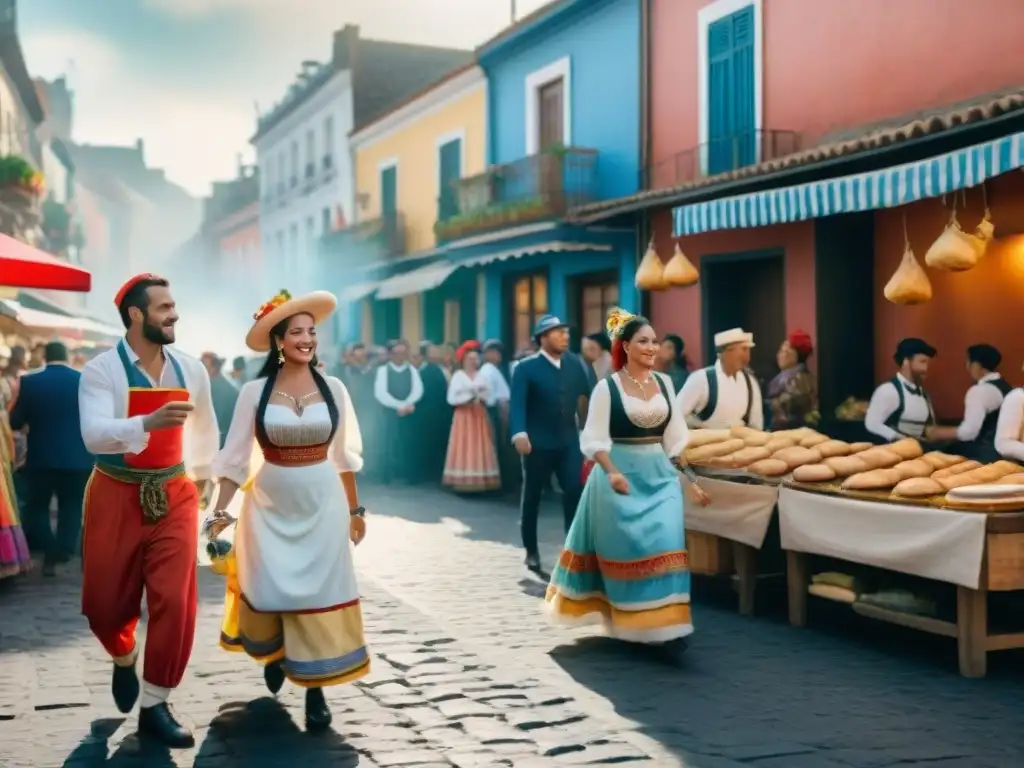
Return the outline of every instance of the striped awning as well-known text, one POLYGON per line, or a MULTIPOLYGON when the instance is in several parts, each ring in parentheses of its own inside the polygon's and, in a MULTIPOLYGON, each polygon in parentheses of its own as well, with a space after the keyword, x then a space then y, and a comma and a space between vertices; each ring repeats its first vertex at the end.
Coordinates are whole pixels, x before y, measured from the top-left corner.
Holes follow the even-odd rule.
POLYGON ((896 207, 972 187, 996 176, 1024 167, 1024 133, 1019 133, 923 160, 880 170, 681 206, 674 210, 674 230, 676 237, 722 230, 766 226, 807 220, 826 216, 896 207))

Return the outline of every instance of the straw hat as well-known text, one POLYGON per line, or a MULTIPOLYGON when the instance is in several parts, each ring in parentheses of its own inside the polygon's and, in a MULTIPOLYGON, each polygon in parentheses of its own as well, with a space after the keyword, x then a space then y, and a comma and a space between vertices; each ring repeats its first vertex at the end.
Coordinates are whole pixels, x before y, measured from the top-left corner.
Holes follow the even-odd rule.
POLYGON ((755 347, 753 334, 745 331, 741 328, 734 328, 714 334, 714 346, 718 349, 720 349, 734 345, 740 345, 748 347, 755 347))
POLYGON ((262 305, 254 315, 254 323, 247 334, 245 341, 247 347, 256 352, 268 352, 270 348, 270 330, 282 321, 297 314, 308 314, 313 317, 314 323, 318 324, 331 315, 337 306, 337 299, 332 293, 325 291, 315 291, 293 299, 289 291, 283 290, 269 301, 262 305))

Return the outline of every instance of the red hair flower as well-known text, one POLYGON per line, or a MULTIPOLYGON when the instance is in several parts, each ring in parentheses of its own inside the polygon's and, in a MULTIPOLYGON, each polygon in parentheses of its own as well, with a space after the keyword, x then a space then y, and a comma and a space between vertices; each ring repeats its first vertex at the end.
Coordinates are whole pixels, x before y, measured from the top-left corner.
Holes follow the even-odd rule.
POLYGON ((253 316, 255 321, 259 321, 273 310, 293 298, 288 290, 283 289, 270 300, 262 305, 253 316))

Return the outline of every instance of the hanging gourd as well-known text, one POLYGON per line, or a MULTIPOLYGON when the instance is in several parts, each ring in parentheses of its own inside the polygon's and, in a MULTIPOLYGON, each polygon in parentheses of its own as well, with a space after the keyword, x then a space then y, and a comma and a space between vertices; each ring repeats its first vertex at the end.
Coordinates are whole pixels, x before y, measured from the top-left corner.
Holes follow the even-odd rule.
POLYGON ((983 183, 982 188, 984 211, 982 219, 977 225, 973 234, 969 234, 965 233, 965 237, 974 249, 979 259, 985 255, 990 244, 994 238, 994 229, 995 229, 990 210, 988 206, 986 189, 983 183))
POLYGON ((699 279, 699 274, 697 269, 683 253, 678 243, 676 243, 673 256, 665 266, 663 274, 664 281, 670 286, 677 287, 687 287, 696 284, 699 279))
POLYGON ((663 291, 669 287, 665 280, 664 273, 664 266, 654 247, 654 243, 652 239, 638 267, 635 278, 635 284, 638 289, 645 291, 663 291))
POLYGON ((903 225, 905 242, 904 253, 900 264, 884 288, 884 295, 887 300, 898 305, 912 305, 926 302, 931 300, 933 294, 931 285, 927 274, 917 260, 909 241, 906 224, 906 218, 904 213, 903 225))
POLYGON ((977 249, 970 236, 963 232, 957 218, 957 209, 956 196, 954 195, 953 206, 950 219, 943 231, 927 251, 925 257, 925 263, 933 269, 956 272, 967 271, 976 266, 979 256, 977 249))

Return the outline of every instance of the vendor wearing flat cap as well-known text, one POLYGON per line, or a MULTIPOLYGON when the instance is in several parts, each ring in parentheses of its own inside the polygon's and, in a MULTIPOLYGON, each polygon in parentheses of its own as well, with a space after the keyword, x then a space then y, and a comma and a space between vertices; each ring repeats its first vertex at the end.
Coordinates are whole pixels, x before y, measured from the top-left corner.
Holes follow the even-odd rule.
POLYGON ((714 341, 717 357, 715 364, 688 376, 676 399, 675 405, 686 417, 690 427, 724 429, 744 425, 759 430, 764 428, 764 406, 760 386, 754 375, 748 370, 751 349, 754 345, 753 334, 738 327, 714 334, 714 341))
POLYGON ((937 353, 935 348, 920 338, 905 338, 898 343, 893 358, 897 368, 895 376, 877 387, 872 395, 866 415, 864 425, 871 439, 879 443, 889 443, 906 437, 923 438, 927 428, 935 423, 935 416, 931 401, 923 385, 927 377, 930 363, 937 353))

